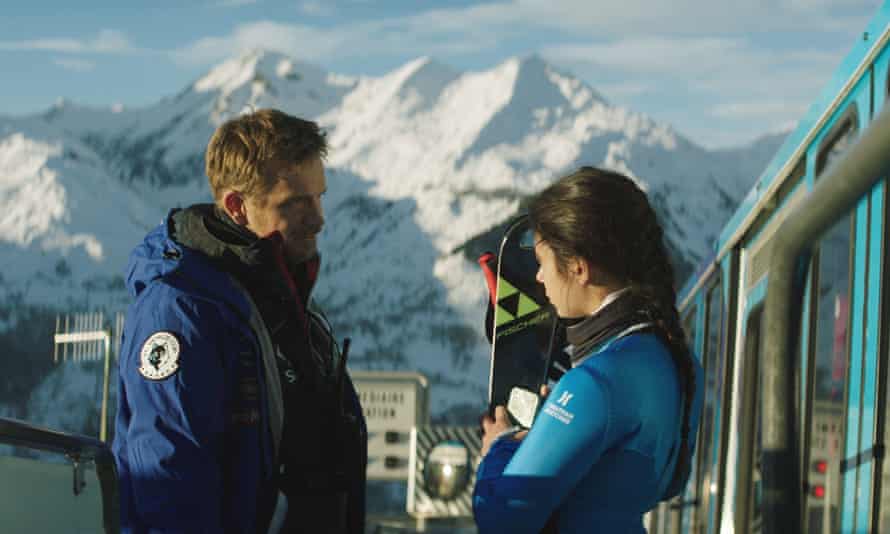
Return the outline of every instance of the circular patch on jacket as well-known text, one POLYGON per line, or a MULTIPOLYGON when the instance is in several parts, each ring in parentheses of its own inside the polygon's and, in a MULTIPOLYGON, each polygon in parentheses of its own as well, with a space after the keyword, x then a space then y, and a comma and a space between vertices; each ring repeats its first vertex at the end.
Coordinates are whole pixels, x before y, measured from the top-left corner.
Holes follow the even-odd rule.
POLYGON ((139 372, 146 378, 152 380, 163 380, 175 373, 179 368, 180 345, 175 335, 168 332, 161 331, 153 334, 145 341, 140 353, 140 363, 139 372))

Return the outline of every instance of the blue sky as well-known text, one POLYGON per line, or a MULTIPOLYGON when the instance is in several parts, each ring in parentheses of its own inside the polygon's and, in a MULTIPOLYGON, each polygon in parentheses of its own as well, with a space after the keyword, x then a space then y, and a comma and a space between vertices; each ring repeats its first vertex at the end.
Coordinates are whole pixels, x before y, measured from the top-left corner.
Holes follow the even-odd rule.
POLYGON ((127 2, 86 0, 71 2, 34 0, 0 8, 0 115, 20 115, 45 109, 61 97, 81 104, 143 106, 180 91, 215 64, 246 49, 260 47, 277 50, 339 73, 380 75, 418 56, 430 56, 461 70, 488 69, 510 57, 537 54, 586 81, 613 102, 667 122, 702 145, 713 147, 740 143, 787 125, 801 117, 882 2, 878 0, 501 0, 491 2, 408 0, 237 0, 127 2))

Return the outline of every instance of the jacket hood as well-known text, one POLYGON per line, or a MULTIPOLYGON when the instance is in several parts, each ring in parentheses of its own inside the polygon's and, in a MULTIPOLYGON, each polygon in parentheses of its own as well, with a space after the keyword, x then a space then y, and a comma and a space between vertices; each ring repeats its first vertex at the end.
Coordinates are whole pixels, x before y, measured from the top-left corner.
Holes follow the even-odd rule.
POLYGON ((280 234, 259 238, 249 230, 235 224, 212 204, 198 204, 185 209, 172 209, 163 223, 149 233, 130 255, 126 279, 127 288, 133 296, 138 296, 151 282, 174 272, 189 280, 192 287, 201 288, 228 300, 232 299, 232 283, 229 274, 247 283, 260 281, 271 291, 293 292, 292 282, 298 288, 303 300, 307 300, 317 274, 320 260, 317 256, 298 267, 294 277, 286 277, 281 274, 288 271, 284 266, 282 240, 280 234))
POLYGON ((181 210, 171 210, 163 222, 147 234, 142 242, 131 252, 126 271, 126 286, 131 295, 135 297, 142 293, 153 281, 176 273, 189 280, 193 289, 223 296, 228 301, 232 301, 232 283, 228 276, 214 267, 209 257, 198 251, 185 246, 175 239, 175 217, 181 210))

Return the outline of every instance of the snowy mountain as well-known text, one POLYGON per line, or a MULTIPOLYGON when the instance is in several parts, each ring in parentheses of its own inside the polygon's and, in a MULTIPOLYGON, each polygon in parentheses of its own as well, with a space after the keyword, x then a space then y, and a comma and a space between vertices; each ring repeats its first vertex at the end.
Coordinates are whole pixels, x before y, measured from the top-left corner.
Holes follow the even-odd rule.
MULTIPOLYGON (((54 313, 91 309, 120 310, 128 300, 121 275, 130 249, 172 208, 210 199, 203 170, 203 150, 216 125, 248 108, 274 107, 319 121, 329 134, 327 222, 321 241, 323 269, 316 295, 335 325, 336 335, 353 337, 352 365, 357 368, 418 370, 433 378, 433 405, 441 417, 484 404, 488 371, 487 346, 481 327, 487 294, 470 247, 516 213, 521 200, 581 164, 604 166, 631 174, 648 190, 665 224, 679 264, 687 269, 702 258, 738 200, 767 163, 781 140, 770 138, 741 149, 709 152, 647 116, 613 105, 588 85, 535 56, 511 59, 485 72, 459 72, 426 57, 415 60, 384 76, 351 78, 332 74, 278 54, 256 51, 223 63, 176 95, 146 109, 89 109, 62 102, 41 115, 0 119, 0 255, 4 266, 0 280, 0 346, 8 347, 0 366, 17 374, 48 371, 54 313)), ((20 416, 48 424, 69 425, 47 408, 47 387, 62 396, 58 379, 49 379, 35 391, 0 380, 0 402, 20 416)), ((95 390, 89 374, 68 372, 71 393, 95 390)))

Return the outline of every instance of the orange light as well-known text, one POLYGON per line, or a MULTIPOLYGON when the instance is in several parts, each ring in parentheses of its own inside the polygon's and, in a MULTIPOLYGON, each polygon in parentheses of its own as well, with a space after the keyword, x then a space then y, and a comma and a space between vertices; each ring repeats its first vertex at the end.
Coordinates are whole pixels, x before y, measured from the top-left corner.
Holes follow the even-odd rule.
POLYGON ((824 498, 825 494, 825 487, 821 485, 817 485, 813 487, 812 494, 815 498, 821 499, 824 498))

